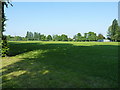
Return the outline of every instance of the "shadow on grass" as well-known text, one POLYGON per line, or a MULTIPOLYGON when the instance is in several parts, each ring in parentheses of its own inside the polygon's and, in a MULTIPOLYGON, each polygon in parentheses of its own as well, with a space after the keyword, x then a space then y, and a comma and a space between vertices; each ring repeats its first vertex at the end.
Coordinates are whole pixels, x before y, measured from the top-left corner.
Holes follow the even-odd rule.
POLYGON ((34 43, 30 44, 11 44, 12 48, 13 46, 12 54, 9 55, 15 55, 31 51, 37 50, 38 52, 33 55, 33 57, 27 56, 21 59, 20 61, 5 67, 3 69, 7 70, 3 72, 3 88, 62 88, 90 88, 102 88, 117 87, 117 68, 118 70, 117 63, 117 56, 118 52, 117 51, 118 47, 116 46, 107 45, 91 46, 74 46, 71 44, 47 44, 43 45, 34 43), (40 53, 39 54, 39 50, 46 50, 46 52, 40 53), (16 49, 15 51, 14 48, 19 48, 19 52, 18 54, 16 49))
POLYGON ((56 44, 49 44, 35 43, 22 43, 10 42, 9 45, 10 48, 8 56, 14 56, 27 52, 35 50, 43 50, 52 49, 56 48, 55 49, 60 47, 58 46, 62 47, 64 47, 67 45, 68 46, 72 46, 72 44, 64 44, 60 43, 56 44), (64 45, 65 45, 65 46, 64 46, 64 45))
POLYGON ((23 53, 35 50, 42 48, 42 44, 41 47, 38 46, 40 46, 40 42, 39 44, 37 43, 20 43, 10 42, 9 45, 10 48, 8 56, 13 56, 23 53))

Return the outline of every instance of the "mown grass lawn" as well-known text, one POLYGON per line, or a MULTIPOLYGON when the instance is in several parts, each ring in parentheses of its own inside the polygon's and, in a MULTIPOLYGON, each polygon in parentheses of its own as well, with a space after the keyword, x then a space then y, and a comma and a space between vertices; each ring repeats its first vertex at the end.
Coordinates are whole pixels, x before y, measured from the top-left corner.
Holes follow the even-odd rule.
POLYGON ((0 72, 2 72, 2 76, 0 78, 2 78, 2 87, 5 88, 115 88, 119 86, 117 86, 118 74, 118 46, 119 46, 117 42, 38 42, 33 41, 35 42, 30 41, 32 42, 9 42, 10 51, 9 53, 9 57, 2 58, 2 68, 0 72))

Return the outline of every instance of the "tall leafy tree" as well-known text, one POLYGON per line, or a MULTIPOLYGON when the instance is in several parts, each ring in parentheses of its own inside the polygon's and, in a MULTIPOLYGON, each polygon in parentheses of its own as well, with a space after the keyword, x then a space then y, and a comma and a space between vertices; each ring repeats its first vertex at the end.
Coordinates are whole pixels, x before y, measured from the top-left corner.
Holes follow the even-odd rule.
POLYGON ((64 34, 61 35, 61 40, 64 41, 68 41, 68 36, 64 34))
POLYGON ((41 40, 41 34, 39 33, 38 32, 39 40, 41 40))
POLYGON ((27 40, 33 40, 34 38, 34 34, 31 32, 27 31, 27 32, 26 36, 27 40))
POLYGON ((7 42, 7 38, 4 34, 3 36, 3 33, 5 30, 5 25, 6 27, 5 22, 7 20, 5 14, 4 9, 6 5, 7 8, 9 3, 12 7, 12 4, 8 1, 10 0, 3 0, 1 1, 0 2, 0 28, 1 26, 0 31, 0 40, 2 47, 2 55, 0 56, 4 57, 8 54, 8 50, 9 50, 7 42))
POLYGON ((78 34, 74 35, 73 39, 76 41, 82 41, 83 39, 83 35, 82 37, 81 33, 76 33, 78 34))
POLYGON ((39 40, 39 33, 35 32, 34 33, 34 40, 39 40))
POLYGON ((56 35, 58 34, 54 35, 53 36, 53 41, 61 41, 62 40, 60 35, 56 35))
POLYGON ((77 41, 81 41, 82 40, 82 36, 81 33, 78 33, 76 37, 77 41))
POLYGON ((102 34, 98 34, 97 40, 98 39, 105 39, 105 38, 102 34))
POLYGON ((88 39, 88 33, 84 33, 84 41, 87 41, 88 39))
POLYGON ((28 30, 26 36, 27 40, 29 40, 29 32, 28 30))
POLYGON ((113 41, 120 41, 120 26, 118 25, 118 21, 115 19, 114 19, 111 26, 109 26, 107 34, 108 38, 112 40, 113 41))
POLYGON ((91 41, 96 41, 97 39, 96 33, 92 32, 88 32, 88 40, 91 41))
POLYGON ((74 35, 73 38, 74 41, 77 41, 77 35, 74 35))
POLYGON ((47 38, 48 41, 51 41, 52 40, 52 36, 50 35, 48 35, 47 38))

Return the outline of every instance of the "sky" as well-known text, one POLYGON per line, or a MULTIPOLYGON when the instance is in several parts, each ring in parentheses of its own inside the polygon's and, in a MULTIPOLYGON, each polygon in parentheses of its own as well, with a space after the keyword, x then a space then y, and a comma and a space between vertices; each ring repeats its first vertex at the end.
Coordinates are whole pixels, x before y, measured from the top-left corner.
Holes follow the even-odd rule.
POLYGON ((5 10, 8 21, 6 23, 6 31, 3 33, 7 35, 18 36, 25 36, 27 31, 36 32, 47 35, 51 35, 60 34, 58 35, 65 34, 69 36, 69 37, 73 37, 74 35, 78 33, 82 33, 82 35, 87 32, 92 31, 98 34, 100 33, 106 36, 108 28, 112 23, 112 22, 114 19, 118 19, 118 3, 116 2, 13 2, 13 7, 6 8, 5 10))

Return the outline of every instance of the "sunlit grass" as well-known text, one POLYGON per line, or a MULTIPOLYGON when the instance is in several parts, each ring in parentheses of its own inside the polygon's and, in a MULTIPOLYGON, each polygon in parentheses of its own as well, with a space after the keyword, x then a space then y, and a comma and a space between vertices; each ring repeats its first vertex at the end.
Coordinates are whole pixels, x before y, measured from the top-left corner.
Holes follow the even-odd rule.
POLYGON ((0 70, 3 74, 1 77, 3 78, 3 88, 48 88, 52 87, 55 88, 59 87, 64 88, 77 88, 75 87, 82 88, 113 88, 117 87, 118 67, 118 48, 119 44, 116 42, 55 42, 51 41, 47 42, 37 41, 26 41, 28 42, 23 41, 21 42, 9 42, 10 51, 9 53, 10 57, 6 57, 2 59, 2 70, 0 70))

